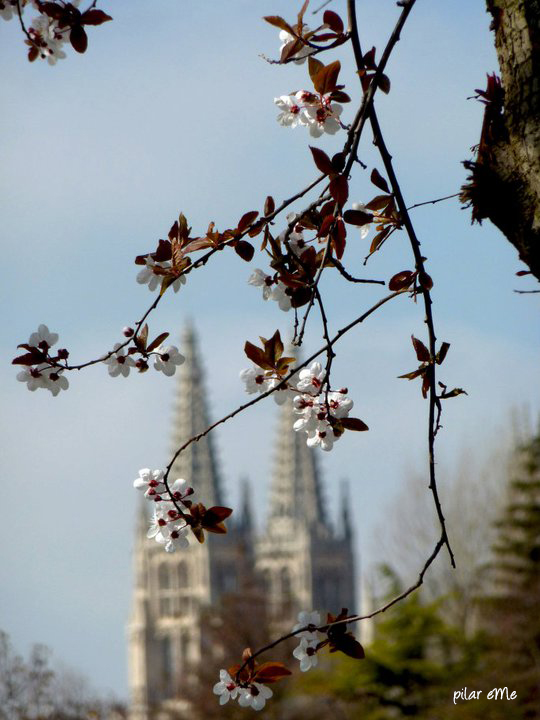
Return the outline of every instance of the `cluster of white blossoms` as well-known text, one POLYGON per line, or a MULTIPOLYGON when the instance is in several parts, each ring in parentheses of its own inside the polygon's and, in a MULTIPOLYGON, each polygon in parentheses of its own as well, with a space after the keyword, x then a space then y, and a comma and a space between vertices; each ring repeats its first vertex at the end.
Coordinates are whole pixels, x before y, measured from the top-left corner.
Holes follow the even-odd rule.
MULTIPOLYGON (((148 370, 148 363, 144 358, 140 358, 136 361, 131 355, 129 350, 120 343, 116 343, 113 349, 113 353, 102 361, 108 366, 108 372, 111 377, 128 376, 132 368, 142 371, 148 370)), ((185 359, 176 346, 172 345, 168 346, 160 346, 148 354, 148 356, 154 356, 154 368, 168 376, 174 375, 178 366, 184 363, 185 359)))
POLYGON ((293 426, 295 431, 305 431, 307 435, 307 445, 311 447, 320 446, 322 450, 328 451, 332 449, 334 442, 340 437, 341 433, 336 433, 332 419, 338 420, 347 417, 353 406, 353 401, 346 396, 347 389, 325 393, 322 390, 326 372, 320 363, 315 362, 308 368, 302 369, 299 373, 299 379, 296 387, 300 394, 295 396, 293 402, 294 412, 300 416, 293 426))
POLYGON ((259 710, 263 709, 268 699, 272 697, 273 691, 262 683, 252 682, 246 687, 237 684, 226 670, 222 669, 220 672, 220 681, 214 685, 213 690, 214 694, 218 695, 220 705, 226 704, 230 699, 237 700, 240 707, 250 707, 255 710, 259 710))
MULTIPOLYGON (((293 655, 300 663, 300 670, 305 672, 318 664, 317 650, 317 646, 319 642, 318 633, 315 629, 311 630, 307 629, 297 634, 300 639, 300 645, 293 651, 293 655)), ((298 614, 298 622, 293 628, 293 632, 299 630, 303 627, 310 626, 320 626, 320 614, 316 611, 310 613, 303 611, 298 614)))
MULTIPOLYGON (((148 285, 148 289, 152 291, 156 290, 161 284, 164 278, 164 274, 158 271, 171 269, 172 265, 171 261, 156 261, 150 254, 146 256, 145 266, 137 275, 136 279, 139 284, 148 285)), ((170 285, 176 294, 179 291, 180 287, 186 283, 186 275, 180 275, 170 285)))
POLYGON ((286 383, 270 371, 265 371, 256 366, 240 371, 240 378, 245 384, 245 391, 250 394, 267 392, 281 385, 273 394, 275 400, 280 406, 288 397, 292 398, 294 412, 298 417, 293 425, 295 431, 305 431, 307 435, 307 446, 312 447, 319 446, 322 450, 331 451, 336 440, 341 436, 342 431, 336 432, 333 422, 347 417, 354 403, 347 395, 347 389, 326 392, 323 388, 326 372, 319 362, 313 362, 310 367, 302 369, 286 383))
POLYGON ((310 135, 316 139, 324 133, 333 135, 341 128, 340 117, 342 110, 342 105, 331 101, 330 96, 317 94, 304 90, 274 98, 274 102, 281 111, 277 118, 278 123, 283 126, 293 128, 299 126, 308 127, 310 135))
POLYGON ((188 535, 190 528, 176 505, 181 504, 188 509, 193 499, 193 488, 189 486, 185 480, 179 478, 171 484, 169 492, 164 481, 164 470, 139 469, 139 475, 135 480, 133 484, 135 488, 144 491, 145 498, 155 503, 154 512, 147 535, 148 538, 154 538, 168 552, 173 552, 177 549, 187 548, 189 544, 188 535))
MULTIPOLYGON (((47 60, 49 65, 55 65, 58 59, 63 59, 67 56, 63 49, 63 45, 70 38, 66 31, 59 28, 57 22, 43 13, 33 20, 28 30, 28 32, 35 46, 39 51, 38 57, 43 60, 47 60)), ((72 4, 76 5, 79 3, 72 0, 72 4)))
MULTIPOLYGON (((38 389, 46 389, 50 391, 53 396, 57 396, 61 390, 67 390, 69 386, 69 381, 63 374, 63 369, 55 366, 48 362, 41 362, 31 366, 27 366, 17 374, 17 380, 27 383, 27 389, 33 392, 38 389)), ((50 332, 46 325, 40 324, 37 331, 31 334, 27 344, 30 349, 34 348, 36 352, 44 358, 48 357, 50 348, 58 342, 59 334, 50 332)))

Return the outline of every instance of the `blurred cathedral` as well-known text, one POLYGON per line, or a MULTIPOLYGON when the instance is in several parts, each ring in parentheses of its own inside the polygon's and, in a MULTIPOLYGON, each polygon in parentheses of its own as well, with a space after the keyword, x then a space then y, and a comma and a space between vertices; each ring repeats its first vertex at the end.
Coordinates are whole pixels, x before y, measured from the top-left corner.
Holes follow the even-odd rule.
MULTIPOLYGON (((223 658, 222 668, 239 661, 223 648, 224 636, 216 643, 215 630, 231 624, 222 620, 228 603, 241 608, 239 634, 246 633, 245 628, 261 626, 263 615, 272 634, 290 631, 300 610, 338 613, 342 607, 355 611, 355 565, 352 526, 347 499, 343 497, 336 532, 327 514, 315 450, 307 447, 304 434, 293 431, 293 413, 290 401, 280 407, 272 474, 269 480, 269 505, 264 532, 255 532, 247 483, 243 484, 241 501, 228 521, 228 535, 207 535, 203 545, 194 540, 187 550, 165 553, 162 545, 146 538, 149 502, 140 507, 134 553, 134 583, 131 615, 128 627, 130 703, 130 720, 168 720, 188 716, 200 675, 210 656, 223 658)), ((187 361, 180 367, 173 433, 174 449, 210 425, 203 374, 194 331, 189 326, 184 331, 180 348, 187 361)), ((196 490, 196 499, 208 507, 227 504, 211 434, 188 446, 172 467, 171 478, 185 478, 196 490)))

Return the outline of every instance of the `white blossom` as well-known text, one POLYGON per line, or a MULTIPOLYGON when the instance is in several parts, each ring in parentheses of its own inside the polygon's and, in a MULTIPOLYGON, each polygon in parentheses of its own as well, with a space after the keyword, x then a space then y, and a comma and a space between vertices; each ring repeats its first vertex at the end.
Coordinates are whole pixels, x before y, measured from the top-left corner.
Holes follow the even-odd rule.
POLYGON ((292 306, 291 301, 290 295, 286 292, 288 288, 287 288, 283 282, 278 281, 276 285, 272 291, 271 298, 277 302, 280 309, 284 311, 290 310, 292 306))
POLYGON ((42 366, 30 367, 26 367, 18 373, 16 377, 18 381, 25 382, 27 383, 27 389, 33 392, 39 388, 45 387, 45 379, 43 373, 43 369, 47 366, 41 365, 42 366))
POLYGON ((111 356, 103 360, 104 364, 108 365, 108 372, 111 377, 116 377, 120 375, 127 377, 132 367, 135 367, 135 362, 132 357, 127 354, 125 348, 121 348, 121 343, 116 343, 113 348, 114 352, 111 356))
MULTIPOLYGON (((370 210, 366 206, 365 204, 357 202, 352 202, 352 209, 360 211, 368 214, 372 214, 370 210)), ((371 223, 368 223, 360 226, 360 233, 361 239, 365 239, 369 233, 370 229, 371 223)))
POLYGON ((245 384, 245 389, 248 394, 253 394, 257 392, 262 393, 269 389, 269 382, 264 373, 260 368, 253 367, 249 369, 243 369, 240 373, 240 378, 245 384))
POLYGON ((352 399, 348 398, 343 391, 333 391, 328 394, 328 406, 330 413, 333 417, 340 418, 348 417, 349 412, 352 408, 354 403, 353 403, 352 399))
POLYGON ((293 656, 300 661, 300 670, 305 672, 318 664, 318 658, 316 652, 317 641, 311 641, 302 636, 299 646, 293 651, 293 656))
MULTIPOLYGON (((305 611, 301 611, 297 616, 298 622, 292 629, 294 632, 310 625, 319 626, 321 622, 320 613, 316 611, 309 612, 305 611)), ((305 630, 296 634, 298 637, 303 638, 311 642, 316 641, 318 636, 316 631, 305 630)))
POLYGON ((161 346, 156 349, 157 356, 155 357, 154 366, 155 369, 164 373, 165 375, 170 376, 174 375, 178 366, 184 363, 185 357, 179 352, 177 347, 173 345, 169 346, 161 346))
POLYGON ((53 396, 57 396, 61 390, 67 390, 69 386, 69 381, 63 374, 63 369, 52 367, 42 370, 43 382, 42 388, 43 387, 51 392, 53 396))
POLYGON ((46 60, 50 65, 54 65, 58 59, 64 59, 66 55, 62 48, 66 38, 65 33, 57 26, 57 21, 43 14, 33 20, 32 25, 28 28, 28 32, 39 52, 39 57, 46 60))
POLYGON ((219 702, 221 706, 227 703, 231 699, 236 700, 240 690, 237 684, 233 680, 230 675, 226 670, 222 669, 220 672, 220 681, 213 686, 213 693, 220 696, 219 702))
POLYGON ((268 275, 261 270, 261 269, 256 268, 248 280, 248 283, 256 287, 262 287, 263 293, 263 299, 267 300, 271 297, 272 293, 272 287, 274 283, 272 277, 268 275))
POLYGON ((188 529, 187 525, 180 526, 176 525, 170 530, 169 536, 165 544, 165 551, 171 553, 178 549, 185 549, 189 547, 189 542, 187 534, 188 533, 188 529))
POLYGON ((326 97, 318 106, 312 105, 305 107, 304 113, 308 121, 310 135, 315 138, 319 137, 324 133, 334 135, 341 127, 339 117, 342 111, 342 106, 336 103, 330 102, 326 97))
MULTIPOLYGON (((162 281, 165 276, 154 272, 154 268, 168 269, 172 267, 172 263, 170 261, 156 262, 149 253, 146 258, 145 263, 145 267, 137 274, 136 279, 139 284, 147 284, 150 291, 153 291, 160 286, 162 281)), ((183 274, 173 280, 169 287, 172 287, 175 293, 179 292, 180 287, 185 284, 187 280, 185 274, 183 274)))
POLYGON ((298 99, 295 94, 292 95, 285 95, 274 98, 274 102, 281 111, 276 119, 281 126, 294 128, 299 125, 308 126, 308 121, 303 108, 299 103, 298 99))
POLYGON ((136 279, 139 284, 147 284, 150 291, 154 291, 160 284, 162 275, 160 276, 153 272, 153 267, 163 267, 164 263, 157 263, 149 254, 146 258, 146 265, 137 275, 136 279))
MULTIPOLYGON (((307 56, 312 52, 308 45, 304 45, 290 58, 294 58, 295 64, 303 64, 305 61, 307 56)), ((280 50, 280 54, 285 46, 290 42, 297 39, 286 30, 281 30, 279 34, 279 38, 281 42, 280 50)), ((304 24, 303 27, 303 34, 308 33, 310 30, 308 26, 304 24)))
POLYGON ((165 486, 163 482, 164 471, 157 469, 152 471, 148 468, 139 469, 139 475, 132 484, 137 489, 144 490, 145 497, 152 499, 155 496, 165 491, 165 486))
POLYGON ((238 700, 239 705, 243 707, 250 707, 255 710, 260 710, 265 706, 266 702, 273 694, 272 690, 261 683, 254 682, 247 688, 241 688, 238 700))
POLYGON ((333 445, 337 437, 334 433, 332 426, 328 421, 324 420, 318 423, 316 428, 308 433, 307 443, 308 447, 313 447, 320 446, 323 451, 330 451, 333 447, 333 445))
POLYGON ((299 371, 299 379, 297 385, 298 391, 311 393, 317 395, 320 393, 326 373, 320 362, 313 362, 309 368, 304 368, 299 371))
POLYGON ((40 324, 37 331, 31 334, 27 344, 38 349, 41 343, 44 343, 48 349, 58 342, 59 337, 57 333, 50 332, 47 326, 43 324, 40 324))
MULTIPOLYGON (((303 234, 303 229, 299 224, 295 224, 288 236, 287 241, 291 250, 296 256, 300 256, 305 249, 306 245, 303 234)), ((286 218, 289 225, 295 221, 300 216, 295 213, 289 213, 286 218)), ((285 239, 287 234, 287 229, 279 235, 277 239, 283 243, 285 243, 285 239)))

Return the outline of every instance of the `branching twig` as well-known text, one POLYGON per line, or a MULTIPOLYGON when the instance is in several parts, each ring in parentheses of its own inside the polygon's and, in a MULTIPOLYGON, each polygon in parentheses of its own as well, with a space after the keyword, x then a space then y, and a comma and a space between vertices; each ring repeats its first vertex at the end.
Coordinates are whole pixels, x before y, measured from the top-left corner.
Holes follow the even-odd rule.
POLYGON ((459 197, 460 193, 455 193, 450 195, 439 198, 432 200, 417 203, 406 208, 408 211, 416 208, 430 204, 435 204, 452 198, 459 197))
MULTIPOLYGON (((436 337, 431 306, 432 302, 429 288, 422 286, 426 318, 425 319, 429 336, 429 350, 432 361, 428 370, 430 386, 429 391, 429 410, 428 433, 430 489, 432 492, 437 513, 441 527, 442 538, 448 550, 452 566, 455 567, 455 559, 450 545, 437 487, 435 472, 434 440, 439 423, 435 416, 437 411, 440 418, 440 401, 437 395, 435 371, 436 337)), ((369 114, 375 144, 379 151, 398 206, 403 224, 408 234, 417 269, 420 274, 425 274, 424 259, 420 250, 420 244, 410 218, 393 165, 391 156, 385 144, 374 107, 370 105, 369 114)), ((355 4, 354 0, 347 0, 349 16, 349 26, 356 64, 359 71, 364 69, 364 64, 357 27, 355 4)), ((399 39, 399 34, 405 20, 417 0, 409 0, 404 6, 400 19, 393 34, 396 43, 399 39)), ((370 88, 376 83, 376 75, 372 80, 370 88)), ((379 63, 377 74, 381 66, 379 63)), ((364 96, 369 94, 369 89, 364 96)))
MULTIPOLYGON (((392 293, 379 301, 361 315, 339 330, 333 338, 326 344, 293 369, 290 373, 282 378, 281 386, 294 376, 298 370, 306 366, 329 348, 333 347, 337 341, 354 327, 364 321, 379 308, 390 300, 406 292, 406 290, 401 290, 392 293)), ((174 463, 181 453, 194 442, 197 442, 208 434, 215 428, 231 419, 241 412, 254 405, 278 390, 279 385, 262 393, 252 400, 240 406, 230 413, 207 427, 205 430, 190 438, 180 447, 176 450, 166 469, 164 476, 166 480, 174 463)))
POLYGON ((282 636, 252 653, 248 659, 242 664, 236 674, 237 680, 242 670, 247 666, 248 662, 252 661, 257 657, 287 640, 294 637, 303 632, 317 630, 321 632, 325 632, 331 627, 360 621, 370 619, 385 612, 399 602, 403 600, 420 588, 424 581, 424 577, 427 571, 438 555, 442 547, 446 544, 445 536, 443 532, 420 572, 416 582, 400 593, 391 600, 371 613, 364 615, 354 615, 347 618, 313 628, 312 626, 304 626, 290 632, 282 636))

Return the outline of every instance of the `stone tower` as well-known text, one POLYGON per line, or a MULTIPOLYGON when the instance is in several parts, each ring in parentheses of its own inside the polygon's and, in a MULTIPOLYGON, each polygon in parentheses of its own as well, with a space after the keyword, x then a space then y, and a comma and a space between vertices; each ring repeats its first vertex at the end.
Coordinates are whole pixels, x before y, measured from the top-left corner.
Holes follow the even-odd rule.
MULTIPOLYGON (((129 650, 130 720, 151 720, 187 711, 186 692, 195 686, 205 642, 204 629, 200 616, 210 608, 218 607, 222 594, 236 590, 245 569, 238 559, 239 551, 252 545, 249 539, 252 524, 247 505, 238 522, 228 522, 228 535, 216 537, 208 533, 202 545, 190 536, 190 547, 182 552, 165 553, 162 546, 147 538, 149 502, 141 502, 134 555, 134 591, 128 633, 129 650)), ((173 448, 177 448, 186 440, 205 429, 209 424, 202 370, 193 330, 189 327, 182 333, 181 348, 186 362, 180 367, 173 439, 173 448)), ((208 507, 224 504, 212 436, 210 435, 188 447, 173 465, 171 479, 184 478, 195 488, 196 498, 208 507)))
MULTIPOLYGON (((317 465, 317 451, 307 447, 304 434, 293 431, 291 401, 287 401, 280 410, 266 526, 263 536, 255 540, 248 483, 243 481, 241 505, 227 522, 228 535, 207 536, 204 545, 193 540, 188 549, 169 554, 153 540, 147 540, 149 502, 141 502, 134 553, 134 591, 128 633, 129 650, 130 720, 166 720, 189 713, 190 705, 186 697, 195 685, 203 656, 207 657, 209 641, 202 618, 215 617, 218 622, 221 601, 228 594, 249 587, 266 599, 266 615, 275 629, 290 629, 299 611, 317 609, 337 613, 343 606, 355 611, 355 574, 352 532, 348 504, 344 499, 337 532, 333 531, 322 494, 320 474, 317 465)), ((173 437, 174 449, 210 425, 201 365, 193 330, 189 326, 183 333, 180 347, 187 360, 179 369, 178 390, 173 437)), ((171 472, 171 479, 183 478, 193 485, 197 499, 208 506, 225 504, 211 434, 189 446, 180 456, 171 472)))
POLYGON ((343 504, 338 533, 334 532, 322 494, 320 475, 317 463, 317 451, 306 446, 305 434, 292 431, 293 408, 291 399, 281 406, 272 476, 270 482, 269 510, 265 532, 256 542, 255 566, 262 579, 269 602, 270 617, 285 619, 283 625, 290 628, 291 619, 301 610, 310 611, 316 609, 336 613, 345 606, 352 612, 355 608, 355 573, 352 532, 347 503, 343 504))

